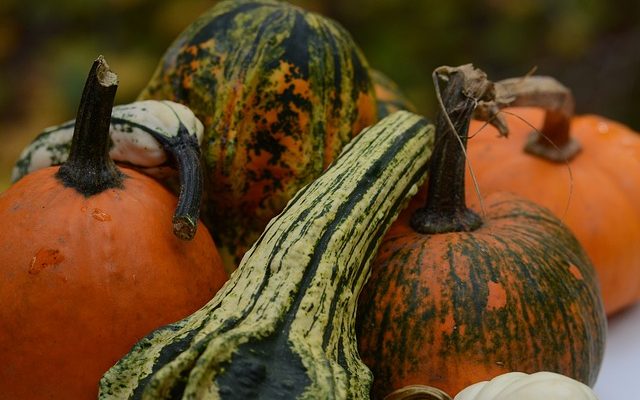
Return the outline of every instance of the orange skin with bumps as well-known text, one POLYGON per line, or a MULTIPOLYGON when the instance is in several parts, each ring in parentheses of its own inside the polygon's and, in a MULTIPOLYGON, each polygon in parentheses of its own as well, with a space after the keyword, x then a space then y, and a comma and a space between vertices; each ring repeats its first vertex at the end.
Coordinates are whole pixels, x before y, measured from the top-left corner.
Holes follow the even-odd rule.
MULTIPOLYGON (((640 242, 640 135, 623 125, 599 116, 592 115, 572 117, 570 135, 581 143, 583 150, 567 163, 552 163, 522 151, 529 132, 542 127, 544 110, 534 108, 512 108, 503 113, 510 129, 509 138, 500 138, 494 128, 478 121, 473 121, 469 130, 468 156, 477 178, 481 194, 485 196, 497 191, 509 191, 534 201, 548 208, 569 226, 585 249, 596 269, 601 286, 606 312, 610 315, 640 300, 640 252, 637 247, 640 242)), ((466 192, 468 201, 478 200, 471 178, 467 173, 466 192)))
POLYGON ((195 311, 211 299, 227 278, 214 243, 204 225, 200 224, 193 241, 182 241, 173 236, 171 220, 177 200, 169 191, 150 178, 129 169, 121 169, 126 176, 123 189, 111 189, 87 198, 64 186, 53 176, 58 168, 52 167, 29 174, 0 195, 0 217, 3 222, 0 244, 0 341, 0 393, 6 399, 96 399, 100 377, 141 338, 157 327, 176 321, 195 311))

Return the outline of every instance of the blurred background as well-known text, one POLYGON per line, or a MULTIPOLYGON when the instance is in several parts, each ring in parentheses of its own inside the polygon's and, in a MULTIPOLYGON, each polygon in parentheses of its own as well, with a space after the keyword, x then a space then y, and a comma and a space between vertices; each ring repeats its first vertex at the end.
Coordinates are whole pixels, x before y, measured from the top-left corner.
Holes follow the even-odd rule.
MULTIPOLYGON (((432 70, 439 65, 455 65, 472 62, 486 71, 494 79, 523 75, 537 67, 536 73, 555 76, 575 92, 578 113, 597 113, 622 122, 640 131, 640 2, 632 0, 291 0, 295 4, 317 11, 338 21, 350 31, 372 65, 394 79, 421 114, 435 116, 435 99, 431 77, 432 70)), ((98 54, 103 54, 121 79, 116 104, 131 102, 146 83, 165 49, 180 32, 203 11, 215 4, 214 0, 1 0, 0 12, 0 191, 8 187, 10 171, 21 150, 44 128, 73 118, 89 67, 98 54)))

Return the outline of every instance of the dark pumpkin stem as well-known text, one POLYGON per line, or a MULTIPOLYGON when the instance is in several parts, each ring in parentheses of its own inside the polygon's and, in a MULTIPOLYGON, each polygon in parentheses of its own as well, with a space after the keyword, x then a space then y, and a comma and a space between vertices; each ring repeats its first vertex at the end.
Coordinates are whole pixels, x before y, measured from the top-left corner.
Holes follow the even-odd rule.
POLYGON ((436 123, 436 143, 431 157, 426 207, 416 210, 411 219, 411 227, 418 232, 431 234, 448 232, 469 231, 475 230, 482 225, 482 219, 465 205, 465 177, 466 159, 464 151, 467 141, 469 124, 479 101, 492 101, 495 94, 492 82, 487 80, 486 74, 470 65, 465 65, 458 67, 442 67, 435 71, 440 76, 446 78, 448 82, 441 96, 444 108, 438 116, 436 123))
MULTIPOLYGON (((56 176, 65 186, 72 188, 87 197, 95 195, 112 188, 123 188, 124 175, 109 156, 109 151, 111 146, 110 131, 111 116, 117 85, 117 75, 111 71, 104 58, 100 56, 93 64, 85 84, 78 111, 68 160, 61 166, 56 176)), ((186 127, 181 125, 177 136, 169 137, 158 135, 153 135, 173 157, 177 163, 180 176, 181 188, 177 206, 173 219, 173 230, 175 235, 182 240, 190 240, 195 236, 202 193, 202 171, 200 167, 200 155, 197 140, 188 133, 186 127)))
POLYGON ((72 188, 87 197, 100 193, 111 188, 122 188, 124 177, 109 156, 109 149, 111 144, 109 132, 112 108, 118 83, 117 75, 111 71, 104 58, 100 56, 93 64, 85 84, 78 111, 68 160, 59 169, 56 176, 65 186, 72 188))
MULTIPOLYGON (((581 146, 577 140, 570 136, 570 121, 574 114, 575 104, 572 92, 554 78, 545 76, 530 76, 506 79, 495 83, 496 99, 494 103, 481 104, 478 108, 477 113, 480 118, 490 120, 495 119, 499 110, 508 107, 536 107, 544 109, 546 113, 542 130, 532 132, 525 147, 526 152, 553 162, 564 163, 576 156, 581 151, 581 146), (489 110, 489 105, 494 108, 489 110)), ((506 125, 502 129, 498 126, 501 131, 506 134, 506 125)))

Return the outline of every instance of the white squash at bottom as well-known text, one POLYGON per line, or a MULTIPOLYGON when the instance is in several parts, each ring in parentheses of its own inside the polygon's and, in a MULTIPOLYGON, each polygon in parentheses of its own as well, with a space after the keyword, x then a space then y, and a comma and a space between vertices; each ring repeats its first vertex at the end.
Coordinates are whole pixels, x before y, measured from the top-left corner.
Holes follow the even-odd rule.
POLYGON ((599 400, 594 392, 585 384, 563 375, 551 372, 540 372, 529 374, 518 372, 511 372, 496 377, 489 381, 483 381, 469 386, 456 395, 455 400, 599 400))

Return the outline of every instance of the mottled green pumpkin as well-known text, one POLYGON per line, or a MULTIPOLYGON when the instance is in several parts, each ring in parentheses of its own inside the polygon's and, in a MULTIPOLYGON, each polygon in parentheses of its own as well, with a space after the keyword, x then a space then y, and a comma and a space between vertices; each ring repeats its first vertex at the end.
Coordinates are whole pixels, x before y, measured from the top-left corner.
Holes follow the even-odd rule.
POLYGON ((255 241, 270 219, 279 213, 297 190, 317 177, 334 159, 348 141, 362 129, 376 121, 376 103, 367 63, 350 35, 334 21, 283 2, 264 0, 222 1, 191 24, 170 46, 140 98, 173 100, 190 107, 205 126, 203 151, 206 173, 203 219, 215 236, 228 268, 233 269, 249 246, 255 241))
POLYGON ((476 105, 481 101, 491 101, 491 85, 480 91, 458 89, 462 77, 478 75, 480 83, 487 79, 484 74, 464 66, 449 73, 449 82, 443 94, 447 112, 459 136, 450 129, 450 124, 441 113, 436 125, 436 143, 430 163, 428 189, 415 198, 388 231, 372 266, 372 274, 359 300, 357 332, 360 354, 374 374, 373 399, 381 399, 391 392, 408 385, 426 385, 439 388, 452 395, 470 384, 512 371, 534 372, 544 370, 558 372, 590 385, 595 383, 603 358, 606 329, 606 320, 595 271, 586 254, 568 228, 549 211, 535 204, 512 195, 496 193, 486 199, 483 208, 477 205, 467 208, 465 201, 465 160, 462 146, 466 145, 469 122, 476 105))

